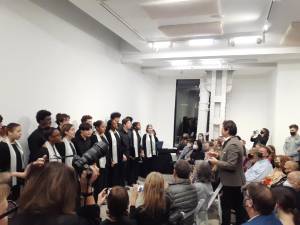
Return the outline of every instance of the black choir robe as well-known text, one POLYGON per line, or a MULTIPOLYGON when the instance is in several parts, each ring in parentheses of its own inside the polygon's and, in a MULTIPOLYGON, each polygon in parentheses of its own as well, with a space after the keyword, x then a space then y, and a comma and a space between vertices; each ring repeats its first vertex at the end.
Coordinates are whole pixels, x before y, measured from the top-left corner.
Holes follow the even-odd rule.
POLYGON ((42 146, 45 144, 46 140, 44 137, 44 133, 45 129, 39 127, 35 130, 34 130, 28 138, 28 145, 30 153, 29 158, 29 163, 34 161, 38 159, 39 158, 43 157, 44 154, 45 156, 45 150, 42 146))
POLYGON ((149 158, 147 157, 146 140, 147 134, 144 134, 142 140, 142 147, 144 151, 143 169, 142 176, 146 177, 150 172, 155 171, 156 165, 155 166, 156 161, 156 157, 158 156, 157 146, 156 145, 158 141, 158 139, 155 135, 154 137, 155 139, 156 155, 149 158))
POLYGON ((92 147, 92 143, 91 138, 89 138, 83 139, 81 135, 79 134, 80 135, 75 135, 75 137, 72 141, 74 145, 78 155, 81 156, 88 150, 92 147))
POLYGON ((123 186, 125 185, 124 178, 123 159, 123 154, 124 154, 121 147, 121 137, 115 133, 114 133, 117 144, 117 154, 118 162, 113 167, 112 164, 112 156, 113 158, 112 149, 112 140, 111 133, 108 131, 105 133, 109 143, 109 152, 107 160, 108 170, 108 177, 109 177, 108 181, 108 185, 110 186, 114 186, 119 185, 123 186))

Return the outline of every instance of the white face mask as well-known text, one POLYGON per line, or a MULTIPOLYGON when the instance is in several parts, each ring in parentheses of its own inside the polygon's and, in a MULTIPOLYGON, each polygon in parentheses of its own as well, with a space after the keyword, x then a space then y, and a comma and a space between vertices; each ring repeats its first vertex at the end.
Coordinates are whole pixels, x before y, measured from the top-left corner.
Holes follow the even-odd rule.
POLYGON ((195 143, 193 146, 193 149, 198 149, 198 147, 195 143))
POLYGON ((289 187, 293 188, 293 187, 289 182, 287 179, 283 184, 283 186, 289 187))

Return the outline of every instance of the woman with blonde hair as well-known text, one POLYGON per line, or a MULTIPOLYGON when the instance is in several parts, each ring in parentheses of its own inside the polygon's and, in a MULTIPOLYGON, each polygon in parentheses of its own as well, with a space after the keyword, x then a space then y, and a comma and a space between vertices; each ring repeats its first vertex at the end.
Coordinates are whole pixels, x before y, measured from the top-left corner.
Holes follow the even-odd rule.
POLYGON ((130 217, 136 220, 138 225, 163 225, 168 224, 170 201, 166 196, 165 193, 166 184, 163 177, 161 173, 155 172, 151 172, 146 178, 145 182, 144 187, 135 185, 131 192, 130 201, 130 217), (140 192, 144 191, 143 192, 143 199, 144 201, 142 205, 136 208, 136 201, 140 192))

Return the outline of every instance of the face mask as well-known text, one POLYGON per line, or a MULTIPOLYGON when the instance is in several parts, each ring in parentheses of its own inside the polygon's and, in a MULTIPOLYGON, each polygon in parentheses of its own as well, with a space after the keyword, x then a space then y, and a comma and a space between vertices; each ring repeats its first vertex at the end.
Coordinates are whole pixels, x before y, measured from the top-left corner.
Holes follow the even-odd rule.
POLYGON ((291 136, 295 136, 296 134, 296 132, 290 132, 291 136))
POLYGON ((289 187, 293 188, 293 187, 289 182, 287 179, 283 184, 283 186, 289 187))
POLYGON ((193 149, 198 149, 198 147, 195 143, 193 146, 193 149))

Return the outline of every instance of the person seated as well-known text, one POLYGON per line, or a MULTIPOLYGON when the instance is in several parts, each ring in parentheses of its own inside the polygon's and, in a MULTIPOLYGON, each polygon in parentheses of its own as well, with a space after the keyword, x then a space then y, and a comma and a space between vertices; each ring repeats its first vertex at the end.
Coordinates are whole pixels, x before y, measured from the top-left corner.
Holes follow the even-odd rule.
POLYGON ((200 225, 203 221, 204 222, 208 225, 208 220, 207 209, 209 200, 213 193, 213 188, 211 183, 212 177, 212 173, 211 168, 208 162, 206 161, 200 160, 202 161, 197 162, 194 169, 193 178, 193 184, 195 187, 197 192, 198 200, 199 200, 195 214, 196 225, 200 225))
POLYGON ((250 219, 242 225, 272 225, 282 225, 279 219, 278 220, 273 212, 276 203, 273 197, 271 190, 266 186, 260 183, 251 183, 246 186, 244 193, 244 206, 250 219))
POLYGON ((155 172, 151 172, 146 178, 145 183, 143 187, 136 185, 132 188, 130 199, 130 217, 136 220, 138 225, 164 225, 168 223, 169 216, 170 200, 166 196, 165 192, 166 184, 163 177, 161 173, 155 172), (136 209, 136 203, 138 196, 143 191, 143 204, 136 209), (143 190, 138 190, 139 188, 143 188, 143 190))
POLYGON ((202 146, 203 146, 201 141, 199 140, 195 141, 194 140, 193 150, 189 158, 189 163, 193 165, 194 165, 197 160, 204 160, 205 156, 205 154, 203 150, 202 151, 202 146))
POLYGON ((256 154, 257 156, 258 149, 254 148, 252 148, 248 153, 245 159, 244 158, 243 166, 244 172, 245 172, 254 165, 257 159, 256 154))
POLYGON ((260 182, 268 175, 273 171, 273 167, 268 158, 269 156, 267 147, 263 146, 262 146, 257 153, 257 157, 258 159, 256 163, 245 172, 246 182, 260 182))
MULTIPOLYGON (((93 195, 91 184, 95 181, 99 174, 97 167, 91 165, 92 174, 89 180, 87 177, 87 171, 83 171, 80 178, 80 190, 78 184, 78 178, 73 168, 58 162, 50 162, 38 170, 33 171, 28 178, 20 198, 18 212, 15 218, 14 217, 10 225, 47 225, 60 224, 65 225, 69 224, 76 225, 95 225, 100 223, 99 215, 100 211, 99 207, 95 202, 93 195), (75 209, 78 192, 79 189, 81 193, 81 208, 79 208, 76 215, 75 209)), ((101 196, 105 195, 101 192, 101 196)))
POLYGON ((296 205, 296 195, 295 191, 291 188, 287 187, 276 187, 271 190, 273 195, 276 202, 276 210, 278 218, 279 218, 283 225, 296 225, 300 224, 300 214, 297 210, 296 205))
POLYGON ((294 171, 298 171, 299 170, 299 166, 298 163, 292 160, 287 161, 284 165, 284 173, 287 175, 292 172, 294 171))
POLYGON ((127 211, 129 203, 129 198, 127 190, 123 187, 119 186, 114 186, 116 187, 111 188, 107 196, 107 204, 108 212, 107 210, 108 219, 104 220, 101 224, 102 225, 135 225, 136 223, 135 221, 131 220, 128 216, 128 211, 127 211))
POLYGON ((174 170, 173 174, 174 182, 169 184, 169 186, 166 192, 167 196, 171 201, 169 221, 174 224, 182 219, 184 225, 192 225, 194 221, 194 214, 190 215, 186 213, 190 213, 194 211, 198 203, 197 196, 197 192, 195 186, 191 184, 190 179, 191 168, 189 163, 184 160, 180 160, 175 163, 174 170))
MULTIPOLYGON (((8 185, 6 184, 0 184, 0 215, 6 213, 8 205, 7 199, 9 195, 10 191, 10 189, 8 185)), ((8 218, 6 217, 2 218, 0 218, 0 225, 8 225, 8 218)))
POLYGON ((285 163, 291 159, 287 156, 283 155, 277 155, 274 161, 275 167, 271 173, 265 178, 264 178, 263 182, 264 184, 269 186, 270 187, 274 187, 282 184, 286 179, 286 175, 283 171, 285 163))
POLYGON ((293 188, 296 192, 296 206, 299 212, 300 210, 300 171, 294 171, 290 173, 289 173, 287 177, 287 179, 283 184, 283 186, 285 186, 293 188))
POLYGON ((191 154, 192 154, 193 150, 193 140, 189 139, 188 138, 187 144, 181 152, 178 158, 178 160, 182 159, 187 160, 189 159, 191 154))

